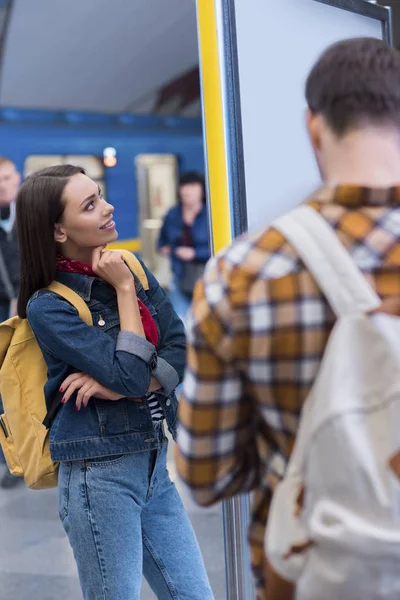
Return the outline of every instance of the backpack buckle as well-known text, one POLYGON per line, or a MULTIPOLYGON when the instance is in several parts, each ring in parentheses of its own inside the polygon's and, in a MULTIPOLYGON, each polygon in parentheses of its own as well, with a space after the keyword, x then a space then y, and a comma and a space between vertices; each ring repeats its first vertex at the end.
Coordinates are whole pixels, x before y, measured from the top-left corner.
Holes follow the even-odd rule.
POLYGON ((0 417, 0 425, 6 438, 10 437, 5 423, 2 414, 0 417))

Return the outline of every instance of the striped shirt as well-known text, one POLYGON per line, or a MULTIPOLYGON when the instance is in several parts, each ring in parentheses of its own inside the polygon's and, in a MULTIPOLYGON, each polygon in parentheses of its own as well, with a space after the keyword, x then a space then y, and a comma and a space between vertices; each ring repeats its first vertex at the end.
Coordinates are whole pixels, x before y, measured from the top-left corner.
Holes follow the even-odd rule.
MULTIPOLYGON (((178 434, 177 468, 199 503, 207 505, 239 493, 254 491, 250 537, 253 565, 260 599, 263 586, 264 534, 272 491, 283 474, 294 443, 301 409, 315 379, 335 318, 322 293, 293 248, 276 229, 270 228, 254 235, 244 236, 209 262, 204 278, 196 287, 193 306, 188 325, 188 366, 180 408, 180 428, 178 434)), ((400 295, 400 188, 372 189, 353 186, 320 189, 308 201, 329 222, 369 281, 381 297, 400 295)))
POLYGON ((161 406, 156 394, 152 393, 151 393, 146 396, 146 399, 149 405, 153 422, 157 423, 163 420, 164 418, 164 414, 161 406))

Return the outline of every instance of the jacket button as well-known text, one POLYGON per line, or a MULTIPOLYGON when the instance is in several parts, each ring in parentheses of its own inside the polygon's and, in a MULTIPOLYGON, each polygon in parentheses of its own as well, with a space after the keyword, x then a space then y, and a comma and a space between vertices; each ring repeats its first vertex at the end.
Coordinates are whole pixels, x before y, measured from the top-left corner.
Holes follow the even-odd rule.
POLYGON ((166 401, 166 406, 168 406, 168 408, 171 404, 171 400, 168 398, 166 401))

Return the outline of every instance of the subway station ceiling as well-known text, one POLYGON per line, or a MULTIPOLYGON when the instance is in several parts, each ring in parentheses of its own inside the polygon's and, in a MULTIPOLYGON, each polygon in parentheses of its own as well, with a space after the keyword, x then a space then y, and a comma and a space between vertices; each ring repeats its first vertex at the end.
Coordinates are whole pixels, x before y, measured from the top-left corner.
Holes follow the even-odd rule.
POLYGON ((24 108, 62 110, 80 110, 113 113, 119 112, 198 115, 200 109, 199 100, 198 59, 195 0, 0 0, 0 36, 1 44, 0 81, 0 105, 24 108))

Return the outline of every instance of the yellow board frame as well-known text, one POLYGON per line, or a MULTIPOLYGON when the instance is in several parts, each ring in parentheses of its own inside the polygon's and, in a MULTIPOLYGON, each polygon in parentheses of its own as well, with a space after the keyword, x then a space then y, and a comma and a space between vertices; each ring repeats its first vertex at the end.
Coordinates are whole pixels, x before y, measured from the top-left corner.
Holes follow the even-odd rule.
MULTIPOLYGON (((241 146, 242 142, 238 137, 232 142, 226 124, 228 120, 237 127, 237 115, 228 115, 225 64, 222 20, 224 10, 224 0, 197 0, 198 31, 202 93, 204 136, 208 177, 208 186, 210 203, 209 210, 214 254, 231 243, 234 236, 247 228, 247 215, 243 218, 246 211, 235 214, 234 203, 234 192, 228 182, 235 180, 239 182, 238 189, 241 194, 237 208, 243 208, 240 203, 245 203, 245 191, 241 186, 243 175, 235 162, 235 166, 230 165, 231 153, 235 149, 235 144, 241 146)), ((250 520, 250 503, 248 495, 242 495, 226 500, 223 504, 227 600, 253 600, 255 596, 253 582, 250 570, 250 559, 247 538, 248 525, 250 520)))
POLYGON ((205 142, 206 146, 208 169, 208 180, 213 247, 215 253, 232 242, 231 213, 230 206, 226 156, 227 152, 225 137, 220 63, 219 58, 217 34, 217 24, 214 0, 198 0, 197 5, 199 40, 202 86, 202 96, 204 116, 205 142))

